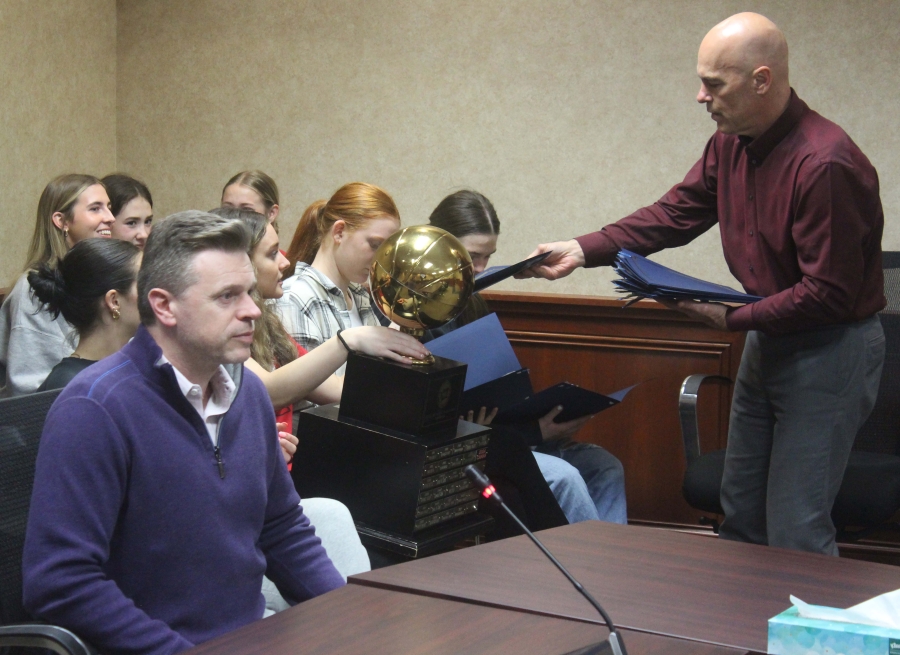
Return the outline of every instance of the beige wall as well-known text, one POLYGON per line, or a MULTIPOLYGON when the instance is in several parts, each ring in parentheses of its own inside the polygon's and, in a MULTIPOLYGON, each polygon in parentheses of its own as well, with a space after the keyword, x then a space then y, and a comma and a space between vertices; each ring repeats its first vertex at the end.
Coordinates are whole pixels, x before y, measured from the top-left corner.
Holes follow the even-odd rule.
POLYGON ((62 173, 75 172, 104 175, 116 166, 116 98, 115 94, 116 50, 115 0, 0 0, 0 187, 4 199, 0 220, 0 287, 11 284, 21 271, 34 227, 36 209, 41 191, 50 179, 62 173))
MULTIPOLYGON (((0 222, 4 245, 3 272, 11 276, 20 265, 40 188, 57 172, 78 169, 104 173, 114 164, 146 180, 154 193, 158 216, 189 207, 214 207, 223 181, 241 168, 258 167, 272 174, 282 187, 286 242, 305 205, 356 178, 382 185, 394 195, 406 224, 423 222, 443 195, 467 185, 491 197, 504 225, 497 262, 510 262, 530 252, 536 242, 588 232, 654 199, 685 174, 714 127, 696 102, 695 51, 706 29, 729 14, 748 8, 766 13, 782 26, 791 46, 793 85, 810 105, 845 128, 879 168, 887 223, 884 248, 900 250, 900 87, 895 80, 900 51, 900 2, 883 0, 849 2, 617 1, 462 0, 442 2, 415 0, 189 0, 88 0, 32 3, 0 0, 4 87, 0 100, 4 118, 1 178, 15 190, 0 222)), ((733 285, 719 250, 717 233, 712 232, 687 247, 659 255, 659 260, 689 272, 733 285)), ((579 293, 611 294, 607 271, 581 271, 561 282, 508 282, 506 288, 579 293)))
MULTIPOLYGON (((283 191, 284 226, 291 230, 308 202, 328 195, 342 183, 358 179, 380 184, 393 194, 406 224, 422 223, 444 194, 470 185, 492 198, 504 226, 497 261, 509 263, 529 253, 538 241, 583 234, 653 200, 684 175, 715 126, 696 102, 696 51, 703 34, 720 19, 749 6, 770 16, 784 28, 791 46, 794 86, 810 105, 842 125, 863 148, 880 172, 888 225, 884 247, 900 249, 900 88, 895 79, 900 55, 900 3, 888 1, 829 2, 635 1, 458 0, 450 3, 415 0, 258 0, 254 2, 222 0, 119 0, 118 154, 120 166, 146 178, 158 200, 159 212, 216 205, 222 182, 239 169, 258 166, 275 177, 283 191)), ((717 233, 710 233, 688 247, 659 256, 662 262, 733 285, 720 252, 717 233)), ((561 282, 508 282, 505 287, 561 292, 610 294, 607 272, 581 271, 561 282)))

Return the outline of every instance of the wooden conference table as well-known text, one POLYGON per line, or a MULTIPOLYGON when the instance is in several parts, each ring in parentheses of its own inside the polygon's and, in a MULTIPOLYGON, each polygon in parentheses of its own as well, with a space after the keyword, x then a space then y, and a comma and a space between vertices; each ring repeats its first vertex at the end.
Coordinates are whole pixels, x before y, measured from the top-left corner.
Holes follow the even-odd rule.
MULTIPOLYGON (((415 594, 350 585, 191 649, 189 655, 233 655, 392 654, 461 655, 465 654, 530 655, 563 654, 592 644, 606 637, 607 631, 591 623, 534 615, 529 613, 485 607, 471 603, 443 600, 415 594)), ((746 655, 745 651, 736 650, 648 634, 622 631, 631 655, 746 655)))
MULTIPOLYGON (((900 567, 751 545, 664 530, 587 521, 542 532, 538 535, 548 548, 607 610, 617 627, 765 654, 767 647, 767 620, 790 607, 789 593, 815 605, 846 607, 900 587, 900 567)), ((444 599, 468 602, 556 618, 601 622, 594 610, 524 536, 435 556, 355 576, 350 583, 444 599)), ((630 648, 628 632, 624 637, 631 654, 641 652, 630 648)))
MULTIPOLYGON (((351 577, 347 586, 190 650, 191 655, 231 655, 311 653, 565 653, 603 639, 607 634, 594 610, 525 537, 518 537, 410 562, 351 577)), ((545 544, 605 607, 622 631, 630 655, 737 655, 767 651, 767 620, 790 606, 789 593, 815 604, 845 607, 900 587, 900 567, 774 549, 649 528, 586 522, 539 533, 545 544)))

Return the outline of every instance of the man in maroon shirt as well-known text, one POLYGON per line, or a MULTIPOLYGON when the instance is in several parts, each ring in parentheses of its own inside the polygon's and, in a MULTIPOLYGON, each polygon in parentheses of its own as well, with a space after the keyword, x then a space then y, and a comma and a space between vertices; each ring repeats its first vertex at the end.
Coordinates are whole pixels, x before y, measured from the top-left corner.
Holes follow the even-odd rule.
POLYGON ((688 301, 666 303, 692 317, 722 330, 749 330, 735 389, 721 499, 726 515, 720 534, 725 538, 825 553, 837 554, 830 514, 856 433, 875 403, 884 355, 884 336, 876 314, 884 305, 881 248, 883 221, 877 175, 870 162, 841 128, 809 109, 789 86, 787 44, 781 31, 763 15, 744 13, 730 17, 709 31, 698 53, 699 101, 718 125, 702 156, 682 181, 656 202, 596 232, 568 241, 540 245, 534 254, 550 250, 554 253, 530 274, 551 279, 563 277, 576 268, 611 265, 619 248, 645 254, 685 244, 719 223, 725 257, 731 271, 750 294, 764 296, 763 301, 739 307, 688 301))

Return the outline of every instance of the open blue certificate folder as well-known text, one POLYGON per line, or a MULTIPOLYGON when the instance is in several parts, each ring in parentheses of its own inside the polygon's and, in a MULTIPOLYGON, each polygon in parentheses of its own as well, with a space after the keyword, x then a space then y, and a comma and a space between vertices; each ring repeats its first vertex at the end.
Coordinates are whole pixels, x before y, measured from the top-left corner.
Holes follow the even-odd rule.
POLYGON ((541 262, 549 256, 553 251, 549 251, 508 266, 493 266, 476 275, 474 289, 477 292, 489 287, 541 262))
POLYGON ((619 250, 612 268, 622 277, 612 281, 620 293, 626 293, 635 298, 667 298, 677 300, 691 300, 717 302, 741 303, 745 304, 760 301, 762 297, 746 294, 722 285, 715 284, 682 274, 627 250, 619 250))
POLYGON ((620 403, 633 386, 607 396, 567 382, 563 382, 537 393, 533 391, 528 370, 522 368, 496 315, 492 314, 429 342, 428 347, 433 354, 466 363, 468 368, 460 412, 477 411, 482 407, 499 409, 495 423, 510 423, 536 419, 546 415, 554 406, 561 405, 565 408, 556 418, 556 422, 563 422, 594 414, 620 403))

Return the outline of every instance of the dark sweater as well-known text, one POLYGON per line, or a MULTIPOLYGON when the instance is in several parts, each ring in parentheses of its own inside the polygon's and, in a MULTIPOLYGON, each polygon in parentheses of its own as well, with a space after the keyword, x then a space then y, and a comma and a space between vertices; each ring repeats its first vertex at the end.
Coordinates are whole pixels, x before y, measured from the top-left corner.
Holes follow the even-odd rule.
POLYGON ((219 443, 224 463, 224 479, 220 475, 210 438, 200 417, 181 393, 171 365, 155 366, 162 352, 143 326, 129 344, 73 380, 63 391, 48 414, 39 451, 23 561, 24 604, 38 618, 70 628, 105 653, 175 653, 261 618, 265 603, 260 591, 263 573, 271 577, 288 600, 301 601, 343 585, 302 510, 275 438, 274 413, 264 386, 254 374, 245 371, 233 404, 219 425, 219 443))
POLYGON ((77 357, 65 357, 57 364, 53 368, 48 376, 37 390, 39 392, 63 388, 79 373, 90 366, 95 363, 95 360, 89 360, 77 357))

